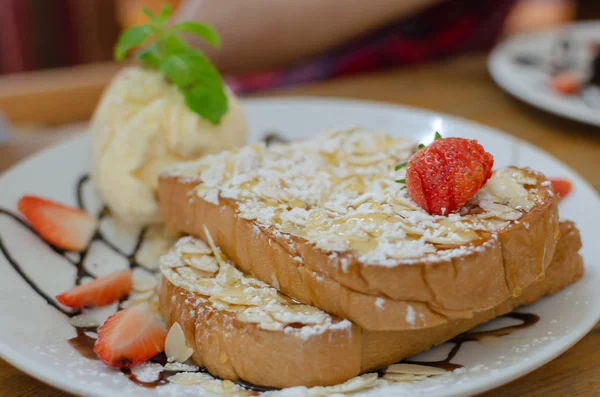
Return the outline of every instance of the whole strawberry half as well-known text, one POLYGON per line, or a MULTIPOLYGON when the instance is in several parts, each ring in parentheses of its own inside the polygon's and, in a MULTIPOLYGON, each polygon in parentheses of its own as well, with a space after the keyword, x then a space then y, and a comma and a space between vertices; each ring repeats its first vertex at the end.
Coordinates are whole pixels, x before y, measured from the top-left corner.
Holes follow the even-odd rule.
POLYGON ((465 205, 486 182, 492 174, 493 156, 485 150, 477 141, 460 138, 443 138, 435 141, 430 145, 421 149, 410 158, 406 166, 406 185, 410 198, 431 215, 445 215, 457 211, 465 205))

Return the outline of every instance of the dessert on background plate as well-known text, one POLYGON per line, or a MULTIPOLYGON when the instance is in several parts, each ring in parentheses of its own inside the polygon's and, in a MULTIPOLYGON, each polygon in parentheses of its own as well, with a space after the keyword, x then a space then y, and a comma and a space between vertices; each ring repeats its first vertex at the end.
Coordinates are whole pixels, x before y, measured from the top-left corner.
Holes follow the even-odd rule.
POLYGON ((583 21, 539 32, 514 36, 499 45, 493 50, 488 59, 488 69, 495 82, 505 91, 530 104, 546 111, 584 123, 600 126, 600 23, 596 21, 583 21))

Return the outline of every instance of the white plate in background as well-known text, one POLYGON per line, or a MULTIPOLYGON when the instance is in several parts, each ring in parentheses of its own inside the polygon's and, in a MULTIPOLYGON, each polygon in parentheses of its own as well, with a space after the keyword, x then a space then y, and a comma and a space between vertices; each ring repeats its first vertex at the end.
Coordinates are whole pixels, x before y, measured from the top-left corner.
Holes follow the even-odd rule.
POLYGON ((529 104, 554 114, 585 123, 600 126, 600 104, 596 107, 589 106, 579 95, 566 96, 555 92, 550 85, 549 65, 552 51, 560 40, 567 38, 571 44, 573 52, 571 57, 577 70, 585 74, 592 58, 591 42, 600 43, 600 22, 582 22, 541 32, 515 36, 498 45, 491 53, 488 62, 488 68, 493 79, 500 87, 512 95, 529 104), (520 56, 538 58, 543 62, 539 65, 523 65, 514 60, 520 56))

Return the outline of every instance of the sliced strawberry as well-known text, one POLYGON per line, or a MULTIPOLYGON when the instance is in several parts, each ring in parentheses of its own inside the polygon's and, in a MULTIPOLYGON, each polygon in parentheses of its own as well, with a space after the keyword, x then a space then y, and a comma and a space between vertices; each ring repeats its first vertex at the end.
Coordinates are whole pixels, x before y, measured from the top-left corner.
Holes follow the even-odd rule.
POLYGON ((44 240, 53 245, 60 248, 73 251, 80 251, 84 250, 94 234, 98 221, 93 217, 80 209, 66 206, 62 204, 35 196, 23 196, 18 203, 18 209, 25 216, 32 226, 41 236, 44 240))
POLYGON ((578 93, 583 87, 583 83, 581 79, 577 76, 571 72, 566 71, 558 74, 552 78, 551 83, 553 90, 561 94, 566 95, 572 95, 578 93))
POLYGON ((567 196, 572 190, 572 184, 569 180, 565 179, 557 178, 551 178, 550 181, 552 186, 555 193, 559 195, 560 198, 563 198, 567 196))
POLYGON ((94 347, 94 351, 102 361, 109 365, 122 368, 131 366, 145 361, 163 351, 167 333, 164 324, 152 311, 146 302, 116 313, 109 317, 106 321, 98 330, 98 337, 94 347))
POLYGON ((132 290, 132 274, 131 270, 127 269, 126 270, 118 271, 96 279, 90 282, 78 286, 55 297, 60 303, 73 308, 80 308, 86 306, 105 306, 127 295, 132 290))

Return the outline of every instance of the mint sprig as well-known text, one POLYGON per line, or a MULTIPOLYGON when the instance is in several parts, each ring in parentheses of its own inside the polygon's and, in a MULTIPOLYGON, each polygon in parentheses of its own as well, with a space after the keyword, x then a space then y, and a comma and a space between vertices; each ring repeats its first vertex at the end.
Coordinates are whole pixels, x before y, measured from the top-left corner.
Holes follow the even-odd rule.
POLYGON ((198 36, 216 48, 220 48, 220 39, 216 32, 208 25, 191 21, 185 21, 168 27, 167 22, 173 10, 168 6, 163 6, 157 16, 144 7, 143 11, 150 21, 150 23, 133 27, 121 34, 114 49, 114 58, 121 62, 132 49, 137 48, 133 57, 147 67, 158 70, 166 78, 178 88, 185 98, 186 104, 192 111, 213 124, 218 124, 228 109, 228 101, 222 78, 217 70, 201 51, 191 47, 179 34, 188 33, 198 36))

